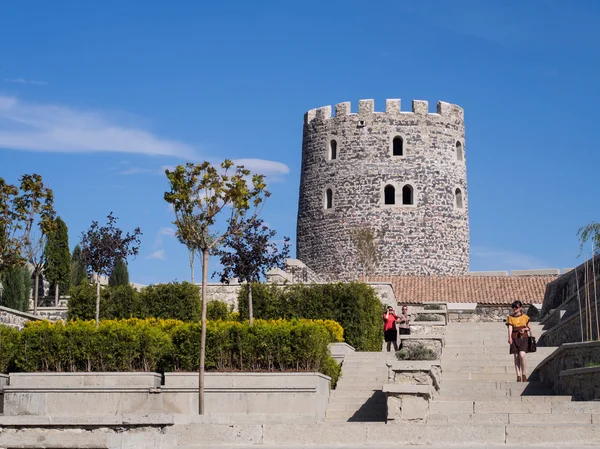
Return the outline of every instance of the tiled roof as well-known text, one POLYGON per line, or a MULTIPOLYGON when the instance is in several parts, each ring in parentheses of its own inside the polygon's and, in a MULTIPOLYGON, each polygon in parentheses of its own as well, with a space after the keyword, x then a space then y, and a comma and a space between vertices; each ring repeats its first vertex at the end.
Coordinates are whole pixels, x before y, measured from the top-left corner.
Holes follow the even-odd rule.
POLYGON ((414 303, 433 302, 431 301, 454 303, 473 303, 499 305, 511 303, 515 300, 520 300, 525 304, 542 304, 547 284, 559 276, 377 276, 368 278, 368 282, 383 282, 392 284, 396 298, 400 302, 414 303))

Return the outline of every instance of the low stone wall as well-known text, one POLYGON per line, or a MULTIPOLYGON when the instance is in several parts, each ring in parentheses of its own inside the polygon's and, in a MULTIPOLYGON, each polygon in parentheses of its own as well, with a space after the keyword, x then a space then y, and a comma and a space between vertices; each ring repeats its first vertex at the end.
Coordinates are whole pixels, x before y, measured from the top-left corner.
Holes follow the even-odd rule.
MULTIPOLYGON (((162 375, 155 373, 14 373, 9 375, 9 385, 4 387, 4 413, 8 416, 30 415, 41 416, 103 416, 159 414, 170 413, 196 416, 198 412, 198 373, 165 373, 164 382, 161 386, 162 375)), ((243 422, 296 422, 307 423, 323 421, 330 391, 330 378, 319 373, 206 373, 205 400, 206 409, 217 421, 225 423, 235 421, 241 416, 243 422)))
POLYGON ((331 356, 338 364, 342 364, 345 359, 346 355, 351 352, 355 352, 356 349, 344 342, 339 342, 337 343, 330 343, 328 346, 329 352, 331 356))
POLYGON ((35 321, 43 319, 43 318, 24 312, 9 308, 0 306, 0 324, 21 329, 24 327, 25 322, 30 321, 35 321))
POLYGON ((221 301, 227 303, 228 307, 233 308, 234 311, 238 311, 238 295, 242 287, 242 284, 233 284, 229 285, 221 284, 208 284, 207 289, 207 295, 208 301, 212 301, 216 300, 221 301))
POLYGON ((37 312, 37 316, 52 321, 67 320, 67 313, 68 309, 67 306, 60 306, 58 307, 38 307, 37 312))
MULTIPOLYGON (((510 304, 502 305, 496 305, 476 304, 448 304, 448 316, 449 322, 503 322, 512 311, 510 304)), ((524 304, 524 309, 533 321, 537 321, 539 317, 539 308, 535 305, 524 304)))
POLYGON ((442 349, 445 343, 444 335, 410 335, 401 335, 399 336, 401 343, 401 348, 408 350, 412 348, 421 348, 421 347, 432 350, 438 360, 442 354, 442 349))
POLYGON ((571 395, 577 400, 600 399, 600 368, 585 368, 590 364, 600 363, 600 341, 573 343, 565 343, 540 363, 531 375, 531 379, 538 380, 551 387, 556 394, 571 395))

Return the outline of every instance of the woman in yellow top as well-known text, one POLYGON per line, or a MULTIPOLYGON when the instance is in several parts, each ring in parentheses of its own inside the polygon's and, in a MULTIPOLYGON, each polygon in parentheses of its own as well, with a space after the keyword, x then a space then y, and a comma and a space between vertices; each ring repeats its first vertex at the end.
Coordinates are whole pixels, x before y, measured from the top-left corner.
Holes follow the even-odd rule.
POLYGON ((511 306, 514 312, 508 316, 506 322, 508 329, 508 342, 510 346, 510 354, 514 354, 514 362, 517 378, 517 382, 523 382, 527 381, 526 368, 526 354, 528 351, 528 333, 530 330, 529 326, 530 318, 523 311, 522 301, 514 301, 511 306))

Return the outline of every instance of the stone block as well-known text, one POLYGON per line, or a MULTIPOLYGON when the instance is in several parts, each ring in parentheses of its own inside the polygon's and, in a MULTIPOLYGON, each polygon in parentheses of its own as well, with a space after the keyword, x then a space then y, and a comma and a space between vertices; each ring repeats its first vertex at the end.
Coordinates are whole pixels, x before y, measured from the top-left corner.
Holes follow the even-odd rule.
POLYGON ((551 407, 551 413, 600 413, 600 401, 575 401, 571 402, 563 401, 551 402, 552 409, 551 407))
POLYGON ((260 444, 263 436, 263 430, 261 425, 228 425, 197 423, 199 424, 177 425, 166 428, 164 432, 169 437, 179 446, 199 444, 206 445, 247 445, 260 444))
MULTIPOLYGON (((341 445, 346 444, 359 445, 367 443, 367 425, 364 423, 322 423, 324 424, 305 425, 283 424, 265 424, 263 427, 263 438, 262 443, 266 445, 283 445, 292 443, 298 445, 341 445)), ((386 426, 380 426, 383 430, 386 426)))
POLYGON ((509 420, 510 424, 588 424, 592 424, 592 414, 586 413, 558 413, 512 414, 509 414, 509 420))
POLYGON ((500 400, 496 401, 474 401, 474 413, 498 413, 519 414, 536 413, 534 414, 547 413, 551 413, 552 409, 550 402, 523 403, 519 404, 511 401, 503 401, 500 400))
POLYGON ((162 378, 161 374, 148 372, 102 372, 80 373, 60 373, 56 372, 50 373, 42 372, 44 373, 11 373, 9 377, 9 384, 11 388, 67 388, 71 389, 79 387, 111 387, 122 388, 126 387, 155 388, 160 387, 162 378))
POLYGON ((503 444, 505 439, 504 426, 482 425, 448 425, 444 424, 436 425, 424 425, 417 423, 410 423, 398 422, 398 432, 388 429, 395 426, 389 425, 382 429, 376 426, 368 426, 368 443, 374 445, 379 444, 400 445, 438 445, 442 442, 444 447, 447 447, 448 443, 455 444, 465 444, 469 445, 478 444, 503 444))
POLYGON ((474 408, 473 401, 442 401, 432 400, 429 405, 429 410, 431 414, 474 414, 474 408))
POLYGON ((506 426, 506 444, 521 445, 525 440, 527 444, 558 444, 565 443, 571 446, 574 444, 587 444, 600 441, 600 426, 588 425, 568 425, 558 426, 555 424, 541 424, 539 425, 526 424, 522 425, 510 425, 506 426))

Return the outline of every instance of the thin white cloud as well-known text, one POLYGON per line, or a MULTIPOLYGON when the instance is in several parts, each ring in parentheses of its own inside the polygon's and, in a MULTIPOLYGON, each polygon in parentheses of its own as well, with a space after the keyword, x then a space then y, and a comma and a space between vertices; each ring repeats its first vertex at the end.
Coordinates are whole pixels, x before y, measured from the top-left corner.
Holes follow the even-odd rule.
POLYGON ((522 253, 517 251, 501 250, 480 246, 473 246, 471 249, 471 254, 474 263, 471 263, 479 270, 504 270, 527 269, 537 269, 548 268, 548 263, 541 259, 535 256, 522 253))
POLYGON ((161 235, 170 236, 175 236, 176 232, 177 231, 173 228, 168 227, 164 227, 159 230, 159 234, 161 235))
POLYGON ((67 106, 24 102, 14 97, 0 95, 0 148, 35 151, 84 153, 95 152, 114 152, 170 156, 195 159, 198 155, 195 149, 185 143, 161 138, 146 130, 121 125, 100 113, 76 110, 67 106))
POLYGON ((151 172, 153 172, 153 170, 146 168, 136 167, 132 167, 125 170, 121 171, 116 174, 121 175, 128 175, 141 174, 151 172))
POLYGON ((37 85, 48 85, 49 83, 45 81, 36 80, 34 79, 14 78, 7 78, 3 80, 8 83, 26 84, 37 85))
POLYGON ((165 258, 165 251, 161 249, 154 252, 150 255, 146 257, 146 259, 151 260, 164 260, 165 258))
POLYGON ((233 161, 236 165, 242 165, 253 173, 261 174, 266 176, 267 181, 274 182, 280 182, 284 180, 283 175, 288 175, 290 170, 287 165, 280 162, 253 158, 247 158, 243 159, 237 159, 233 161))

